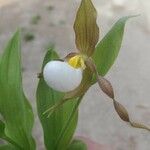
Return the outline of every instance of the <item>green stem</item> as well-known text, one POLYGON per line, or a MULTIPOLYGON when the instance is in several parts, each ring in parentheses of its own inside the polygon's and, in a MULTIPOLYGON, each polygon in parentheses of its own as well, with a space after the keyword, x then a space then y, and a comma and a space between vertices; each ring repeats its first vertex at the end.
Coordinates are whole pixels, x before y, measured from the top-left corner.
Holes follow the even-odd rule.
POLYGON ((82 99, 84 95, 83 95, 80 97, 79 98, 77 101, 77 102, 74 107, 72 112, 69 117, 66 123, 66 124, 62 130, 59 136, 56 141, 56 145, 55 143, 56 146, 56 150, 57 149, 57 145, 58 147, 60 141, 63 137, 69 126, 69 125, 71 122, 75 114, 82 99))

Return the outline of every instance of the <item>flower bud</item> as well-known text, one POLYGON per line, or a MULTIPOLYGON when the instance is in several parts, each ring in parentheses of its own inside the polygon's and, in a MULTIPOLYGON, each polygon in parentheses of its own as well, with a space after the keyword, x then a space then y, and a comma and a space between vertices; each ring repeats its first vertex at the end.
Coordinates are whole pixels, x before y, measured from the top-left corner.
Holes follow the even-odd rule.
POLYGON ((54 89, 61 92, 68 92, 73 90, 79 86, 81 82, 82 78, 82 69, 80 68, 75 68, 70 65, 66 62, 58 61, 49 61, 45 66, 43 72, 44 79, 45 81, 48 85, 49 86, 54 89))

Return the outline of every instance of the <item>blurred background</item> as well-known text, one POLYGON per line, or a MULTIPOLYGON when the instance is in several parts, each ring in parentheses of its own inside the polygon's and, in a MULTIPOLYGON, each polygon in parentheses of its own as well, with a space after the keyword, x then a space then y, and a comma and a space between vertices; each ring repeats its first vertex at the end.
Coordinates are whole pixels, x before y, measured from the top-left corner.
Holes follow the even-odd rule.
MULTIPOLYGON (((35 94, 38 81, 36 74, 40 71, 42 61, 48 46, 54 45, 59 55, 63 57, 71 51, 76 51, 74 40, 74 36, 73 25, 76 11, 81 0, 5 0, 0 0, 0 54, 8 41, 17 28, 22 28, 22 54, 23 76, 24 89, 27 97, 29 98, 34 110, 35 116, 34 135, 38 144, 38 150, 44 150, 42 132, 37 115, 35 99, 35 94)), ((123 43, 119 56, 117 60, 106 77, 111 81, 114 87, 118 101, 122 103, 127 108, 132 119, 150 125, 150 0, 92 0, 98 12, 98 23, 101 30, 101 34, 100 38, 102 38, 114 23, 122 16, 129 15, 140 14, 140 16, 129 20, 127 23, 123 43)), ((109 145, 115 150, 150 150, 150 135, 147 131, 135 129, 129 126, 120 119, 114 110, 111 100, 99 90, 98 85, 94 85, 88 92, 84 98, 80 107, 80 114, 78 126, 76 133, 76 135, 80 135, 85 136, 99 143, 109 145)))

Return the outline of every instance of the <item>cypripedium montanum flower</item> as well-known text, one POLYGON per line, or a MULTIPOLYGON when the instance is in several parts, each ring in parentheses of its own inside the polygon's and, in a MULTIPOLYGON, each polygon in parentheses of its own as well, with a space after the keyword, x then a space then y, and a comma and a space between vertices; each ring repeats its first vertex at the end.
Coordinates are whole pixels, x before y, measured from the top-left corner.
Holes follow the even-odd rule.
POLYGON ((77 67, 74 62, 71 66, 69 62, 56 61, 52 61, 48 63, 47 63, 45 67, 44 68, 43 72, 44 78, 47 84, 54 89, 61 92, 66 92, 71 91, 78 87, 81 82, 82 78, 82 68, 75 68, 77 67), (76 66, 73 66, 74 65, 76 66))
POLYGON ((84 57, 78 54, 72 53, 73 55, 72 57, 68 56, 72 54, 69 54, 64 61, 62 60, 56 60, 48 62, 45 66, 43 71, 43 75, 46 82, 49 86, 58 91, 63 92, 67 92, 72 91, 77 88, 80 84, 82 79, 82 75, 84 70, 86 67, 85 63, 84 62, 84 57))
POLYGON ((68 100, 78 97, 83 96, 92 84, 93 78, 94 77, 96 77, 98 83, 102 91, 113 100, 114 107, 116 111, 122 120, 127 122, 133 127, 146 129, 150 131, 150 128, 149 128, 142 124, 136 123, 130 120, 127 110, 118 102, 116 101, 114 93, 113 88, 110 82, 103 77, 98 74, 97 68, 92 59, 92 56, 99 38, 99 29, 96 22, 97 17, 97 13, 91 1, 92 0, 82 0, 82 1, 77 13, 74 25, 74 28, 76 40, 75 39, 77 50, 78 48, 78 53, 74 52, 67 55, 64 59, 60 60, 55 60, 48 62, 45 66, 43 70, 43 76, 45 81, 48 85, 49 86, 55 90, 62 92, 65 92, 64 98, 52 107, 45 111, 43 114, 48 113, 49 115, 48 116, 52 113, 59 107, 68 100))

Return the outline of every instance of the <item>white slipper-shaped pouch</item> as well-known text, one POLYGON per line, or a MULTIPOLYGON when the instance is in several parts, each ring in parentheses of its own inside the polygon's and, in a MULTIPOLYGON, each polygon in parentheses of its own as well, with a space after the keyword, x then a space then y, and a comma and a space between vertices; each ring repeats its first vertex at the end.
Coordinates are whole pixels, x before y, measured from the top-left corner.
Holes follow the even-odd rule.
POLYGON ((48 86, 54 89, 55 90, 62 92, 68 92, 73 90, 79 86, 81 82, 82 78, 82 69, 80 68, 75 68, 70 65, 66 62, 60 61, 49 61, 45 66, 43 70, 43 73, 44 79, 48 86))

